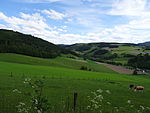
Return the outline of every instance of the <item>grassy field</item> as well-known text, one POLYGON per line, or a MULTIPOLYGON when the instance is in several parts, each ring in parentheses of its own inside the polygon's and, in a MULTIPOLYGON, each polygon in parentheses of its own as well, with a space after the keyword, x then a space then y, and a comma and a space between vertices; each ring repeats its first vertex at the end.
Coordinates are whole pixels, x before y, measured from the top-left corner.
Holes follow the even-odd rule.
POLYGON ((137 47, 133 46, 119 46, 118 48, 114 48, 112 51, 112 53, 122 54, 123 53, 130 54, 134 51, 142 51, 142 48, 137 47))
POLYGON ((127 54, 131 54, 136 55, 142 53, 149 52, 149 50, 145 50, 141 47, 135 46, 120 46, 117 48, 112 49, 112 51, 110 52, 120 54, 124 53, 127 54))
POLYGON ((45 66, 60 67, 74 69, 80 69, 81 66, 85 66, 92 69, 94 71, 100 72, 115 73, 114 71, 104 66, 91 61, 88 61, 88 60, 85 62, 78 61, 78 59, 74 59, 63 57, 58 57, 54 59, 45 59, 33 57, 21 55, 16 54, 4 53, 6 54, 2 53, 0 55, 0 61, 3 62, 9 62, 13 63, 26 64, 34 65, 45 66))
MULTIPOLYGON (((30 91, 29 87, 24 84, 23 82, 25 78, 31 78, 32 80, 36 80, 43 79, 45 84, 44 92, 43 94, 49 99, 51 109, 48 113, 68 113, 65 111, 68 107, 72 109, 73 103, 73 93, 77 91, 78 95, 77 107, 79 113, 92 113, 86 110, 86 106, 88 105, 88 101, 87 96, 92 94, 91 92, 101 88, 104 91, 108 90, 112 93, 110 94, 103 93, 104 99, 103 104, 103 108, 104 113, 108 112, 109 113, 116 113, 115 107, 121 107, 128 106, 127 100, 131 100, 131 103, 135 105, 133 108, 129 108, 124 110, 124 112, 118 112, 121 113, 134 113, 138 110, 140 105, 150 107, 149 94, 150 96, 150 86, 149 88, 150 80, 150 76, 140 76, 126 75, 114 73, 110 73, 110 71, 106 67, 105 73, 103 72, 97 72, 83 71, 71 68, 70 69, 63 66, 58 65, 53 67, 52 65, 48 64, 46 65, 41 61, 41 65, 36 62, 32 63, 27 60, 32 58, 30 57, 20 56, 20 58, 25 57, 23 61, 16 58, 13 62, 12 54, 7 55, 5 56, 4 54, 0 56, 1 61, 0 64, 0 81, 1 79, 0 86, 0 113, 16 113, 17 111, 16 107, 14 107, 18 105, 18 102, 23 102, 28 100, 28 98, 16 93, 11 92, 15 89, 18 89, 24 91, 30 91), (145 87, 144 92, 135 92, 129 89, 128 87, 130 84, 141 85, 145 87), (111 102, 111 106, 106 104, 107 101, 111 102)), ((140 113, 150 113, 148 112, 144 111, 140 113)), ((49 59, 46 59, 45 62, 50 61, 49 59)), ((59 58, 54 60, 58 61, 59 58)), ((92 65, 92 62, 88 62, 92 65)), ((94 113, 99 113, 98 111, 94 113)), ((39 59, 42 60, 44 61, 44 59, 39 59)), ((102 65, 95 65, 98 66, 102 65)), ((34 58, 37 59, 39 58, 34 58)))
POLYGON ((115 62, 118 63, 127 64, 127 63, 129 59, 130 58, 126 58, 123 57, 119 58, 115 58, 107 61, 115 62))

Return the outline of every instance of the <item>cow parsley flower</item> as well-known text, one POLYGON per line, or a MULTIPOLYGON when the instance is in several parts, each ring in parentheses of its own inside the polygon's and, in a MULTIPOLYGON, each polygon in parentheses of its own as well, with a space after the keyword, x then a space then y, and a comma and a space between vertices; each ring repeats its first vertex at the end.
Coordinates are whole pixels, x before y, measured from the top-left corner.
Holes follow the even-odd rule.
POLYGON ((112 103, 108 102, 106 103, 110 105, 112 103))
POLYGON ((145 107, 141 105, 140 106, 140 107, 143 111, 145 108, 145 107))
POLYGON ((98 89, 97 91, 98 93, 102 93, 104 91, 102 89, 98 89))
POLYGON ((11 92, 15 92, 20 93, 22 92, 17 89, 15 89, 11 92))
POLYGON ((130 104, 131 102, 131 100, 128 100, 127 103, 130 104))
POLYGON ((22 83, 27 84, 31 81, 31 78, 25 78, 24 82, 22 83))
POLYGON ((132 107, 134 107, 134 105, 129 106, 132 107))
POLYGON ((146 109, 150 110, 150 107, 146 107, 146 109))
POLYGON ((106 93, 110 94, 112 93, 108 90, 106 90, 106 93))

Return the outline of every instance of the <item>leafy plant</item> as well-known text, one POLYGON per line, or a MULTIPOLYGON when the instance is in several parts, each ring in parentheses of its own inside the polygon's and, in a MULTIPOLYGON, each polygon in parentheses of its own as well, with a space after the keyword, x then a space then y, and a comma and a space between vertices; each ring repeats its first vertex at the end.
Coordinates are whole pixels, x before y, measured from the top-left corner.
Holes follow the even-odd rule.
POLYGON ((43 94, 44 82, 41 80, 31 81, 31 79, 30 78, 26 78, 24 82, 23 83, 28 85, 32 90, 30 92, 26 92, 22 93, 24 92, 18 90, 18 89, 13 90, 13 92, 15 92, 25 95, 23 96, 28 96, 28 100, 27 100, 24 102, 19 102, 18 106, 16 106, 18 110, 19 113, 46 113, 49 109, 50 107, 49 106, 48 99, 42 95, 45 95, 43 94))

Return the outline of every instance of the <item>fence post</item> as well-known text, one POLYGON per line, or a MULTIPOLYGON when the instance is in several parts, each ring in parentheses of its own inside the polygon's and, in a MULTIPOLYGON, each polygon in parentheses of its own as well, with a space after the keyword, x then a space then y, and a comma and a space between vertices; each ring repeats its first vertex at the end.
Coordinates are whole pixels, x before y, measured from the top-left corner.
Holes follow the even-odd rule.
POLYGON ((74 93, 74 105, 73 108, 75 112, 76 109, 77 99, 78 93, 74 93))
POLYGON ((11 71, 10 77, 13 77, 13 73, 11 71))

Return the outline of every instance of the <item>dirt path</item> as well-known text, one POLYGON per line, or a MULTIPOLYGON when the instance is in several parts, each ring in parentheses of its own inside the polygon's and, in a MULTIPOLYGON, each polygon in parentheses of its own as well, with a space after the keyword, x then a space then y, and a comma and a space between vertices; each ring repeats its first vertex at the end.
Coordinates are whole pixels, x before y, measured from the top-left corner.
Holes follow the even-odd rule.
POLYGON ((84 60, 80 60, 76 59, 76 61, 86 63, 88 62, 84 60))
POLYGON ((121 74, 132 74, 133 72, 133 70, 127 69, 126 68, 121 66, 117 66, 105 63, 96 62, 96 63, 101 64, 117 72, 121 74))

